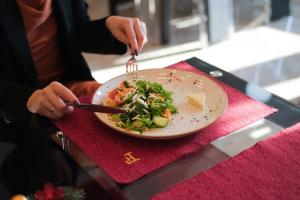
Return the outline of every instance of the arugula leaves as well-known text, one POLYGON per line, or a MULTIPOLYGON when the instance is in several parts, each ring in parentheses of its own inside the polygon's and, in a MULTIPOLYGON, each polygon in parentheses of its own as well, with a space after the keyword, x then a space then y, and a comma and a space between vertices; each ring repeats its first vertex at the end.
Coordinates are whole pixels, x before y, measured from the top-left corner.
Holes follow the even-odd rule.
MULTIPOLYGON (((164 87, 160 84, 155 82, 151 82, 143 80, 139 80, 132 82, 124 81, 123 85, 127 88, 132 87, 134 92, 128 95, 128 97, 121 106, 121 108, 127 108, 128 112, 112 116, 112 120, 116 122, 117 126, 127 129, 137 131, 141 133, 149 128, 153 128, 162 127, 154 118, 160 117, 161 118, 167 118, 165 113, 167 111, 173 114, 177 112, 175 105, 173 104, 172 93, 164 89, 164 87)), ((166 120, 167 124, 170 120, 166 120)))

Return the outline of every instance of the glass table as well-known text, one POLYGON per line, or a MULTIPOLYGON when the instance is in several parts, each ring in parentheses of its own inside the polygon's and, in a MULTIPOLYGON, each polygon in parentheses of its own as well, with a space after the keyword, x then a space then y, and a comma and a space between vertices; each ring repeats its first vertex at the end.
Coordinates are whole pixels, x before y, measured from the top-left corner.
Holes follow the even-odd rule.
POLYGON ((256 85, 247 82, 223 70, 196 58, 192 58, 185 61, 196 68, 201 67, 201 71, 223 82, 255 99, 278 109, 278 112, 251 124, 246 127, 214 141, 202 150, 187 155, 176 161, 145 176, 130 184, 118 184, 81 151, 77 146, 67 139, 65 135, 54 127, 48 120, 36 116, 31 119, 29 124, 24 125, 24 134, 17 133, 8 137, 1 136, 0 145, 0 195, 1 199, 6 199, 16 193, 21 193, 26 194, 31 193, 42 188, 45 182, 51 182, 56 185, 70 185, 83 188, 86 193, 87 199, 148 199, 152 196, 181 181, 185 180, 226 160, 249 148, 259 141, 283 129, 293 125, 300 121, 300 108, 284 99, 268 92, 264 89, 256 85))

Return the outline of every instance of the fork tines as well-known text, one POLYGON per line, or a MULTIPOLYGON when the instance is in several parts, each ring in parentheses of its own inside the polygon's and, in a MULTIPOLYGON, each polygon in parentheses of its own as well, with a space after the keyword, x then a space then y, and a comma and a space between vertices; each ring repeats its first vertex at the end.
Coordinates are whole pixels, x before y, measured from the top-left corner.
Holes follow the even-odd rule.
POLYGON ((137 79, 138 71, 138 66, 137 61, 134 54, 132 54, 131 58, 127 61, 126 66, 126 75, 131 79, 135 80, 137 79))

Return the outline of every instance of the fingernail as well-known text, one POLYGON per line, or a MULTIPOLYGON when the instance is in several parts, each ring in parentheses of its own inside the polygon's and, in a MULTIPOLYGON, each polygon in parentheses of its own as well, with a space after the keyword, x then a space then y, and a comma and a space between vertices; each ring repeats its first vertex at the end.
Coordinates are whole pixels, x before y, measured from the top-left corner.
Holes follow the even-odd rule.
POLYGON ((74 99, 73 104, 77 106, 81 104, 80 103, 79 100, 75 100, 74 99))
POLYGON ((138 51, 136 50, 132 50, 131 55, 139 56, 138 55, 138 51))
POLYGON ((70 113, 74 111, 74 107, 72 106, 67 106, 65 110, 67 112, 65 113, 70 113))

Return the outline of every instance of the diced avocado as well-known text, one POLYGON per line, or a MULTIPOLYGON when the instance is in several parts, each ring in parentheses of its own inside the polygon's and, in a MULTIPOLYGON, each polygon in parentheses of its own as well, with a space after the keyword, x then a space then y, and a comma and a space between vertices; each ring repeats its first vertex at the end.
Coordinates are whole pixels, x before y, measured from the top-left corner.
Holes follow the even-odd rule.
POLYGON ((120 115, 118 114, 112 114, 112 116, 111 116, 113 121, 119 122, 120 121, 121 121, 120 115))
POLYGON ((156 115, 153 119, 155 125, 158 127, 162 128, 168 125, 169 121, 169 119, 163 117, 157 116, 156 115))
POLYGON ((132 122, 132 125, 137 128, 140 128, 144 126, 144 123, 143 122, 139 120, 136 120, 132 122))

